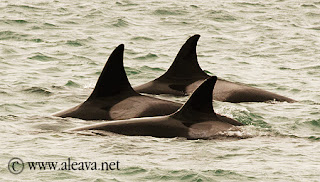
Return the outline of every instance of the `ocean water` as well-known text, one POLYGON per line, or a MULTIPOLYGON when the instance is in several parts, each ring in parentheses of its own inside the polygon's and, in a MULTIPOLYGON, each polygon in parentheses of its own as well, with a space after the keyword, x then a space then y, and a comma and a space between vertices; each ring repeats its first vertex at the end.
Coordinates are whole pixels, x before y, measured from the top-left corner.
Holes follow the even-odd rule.
MULTIPOLYGON (((0 7, 0 160, 0 181, 198 181, 320 181, 320 0, 281 0, 261 1, 245 0, 211 1, 207 0, 185 1, 127 0, 111 1, 95 0, 91 1, 47 0, 0 0, 0 7), (240 134, 243 139, 191 140, 180 138, 165 139, 150 137, 132 137, 116 135, 107 136, 69 133, 63 131, 96 122, 77 119, 52 117, 53 113, 72 107, 84 101, 91 92, 106 61, 113 49, 121 43, 125 44, 124 64, 129 79, 132 85, 138 85, 154 79, 164 73, 170 65, 183 43, 194 34, 201 34, 197 49, 200 66, 211 74, 230 81, 243 83, 283 95, 299 101, 295 103, 243 103, 237 104, 214 102, 216 112, 233 118, 247 125, 240 134), (69 157, 73 161, 109 162, 119 161, 119 170, 29 170, 26 165, 21 174, 11 174, 8 169, 8 161, 14 157, 21 158, 25 163, 29 161, 55 161, 61 163, 67 161, 69 157)), ((158 97, 183 103, 188 98, 162 95, 158 97)))

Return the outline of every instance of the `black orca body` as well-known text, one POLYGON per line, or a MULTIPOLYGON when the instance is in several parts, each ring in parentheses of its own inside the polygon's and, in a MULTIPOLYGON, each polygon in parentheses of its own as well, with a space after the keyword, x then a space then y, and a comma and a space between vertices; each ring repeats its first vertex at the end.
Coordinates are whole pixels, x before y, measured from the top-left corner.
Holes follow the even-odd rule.
POLYGON ((106 120, 125 119, 139 117, 168 115, 177 111, 181 104, 173 102, 142 95, 134 91, 129 82, 124 69, 123 62, 124 45, 120 44, 113 52, 110 56, 100 76, 92 93, 88 99, 80 105, 53 115, 60 117, 67 117, 78 118, 86 120, 106 120))
MULTIPOLYGON (((158 78, 145 84, 133 88, 138 92, 142 93, 157 94, 170 94, 179 96, 180 95, 189 95, 206 79, 210 77, 200 67, 198 63, 196 50, 197 42, 200 36, 201 35, 195 35, 190 37, 182 47, 176 57, 173 63, 167 71, 167 72, 158 78)), ((294 100, 283 96, 260 89, 248 86, 241 84, 235 83, 220 79, 218 79, 213 92, 213 99, 220 101, 237 103, 242 102, 253 102, 278 101, 294 102, 294 100)))
POLYGON ((212 102, 212 92, 217 79, 218 78, 214 76, 209 78, 200 85, 185 104, 176 112, 170 115, 154 117, 136 118, 124 120, 111 121, 93 125, 74 129, 70 131, 95 130, 99 130, 132 136, 150 136, 167 138, 176 137, 184 137, 188 139, 206 139, 215 138, 231 129, 235 126, 241 126, 242 124, 230 118, 216 114, 213 109, 212 102))

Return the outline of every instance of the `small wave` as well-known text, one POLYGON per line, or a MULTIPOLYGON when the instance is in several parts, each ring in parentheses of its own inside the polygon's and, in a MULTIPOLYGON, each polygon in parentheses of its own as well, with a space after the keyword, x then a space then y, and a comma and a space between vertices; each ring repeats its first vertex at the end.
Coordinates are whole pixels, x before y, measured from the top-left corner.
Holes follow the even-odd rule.
POLYGON ((143 66, 142 66, 141 69, 142 72, 149 71, 149 72, 152 71, 150 72, 156 71, 163 72, 167 70, 155 67, 143 66))
POLYGON ((91 41, 96 40, 91 37, 89 37, 84 39, 68 40, 67 39, 66 44, 70 46, 75 47, 85 46, 86 44, 87 43, 91 41))
POLYGON ((32 10, 43 10, 40 8, 28 5, 15 5, 13 4, 11 5, 6 6, 9 8, 18 8, 32 10))
POLYGON ((112 26, 117 27, 127 27, 129 24, 127 21, 122 18, 118 18, 120 19, 117 19, 117 22, 112 24, 112 26))
POLYGON ((273 54, 254 54, 249 57, 265 58, 277 58, 277 56, 273 54))
POLYGON ((195 8, 199 8, 199 6, 195 5, 190 5, 190 7, 195 8))
POLYGON ((252 125, 258 127, 270 129, 272 127, 267 122, 263 121, 263 117, 260 116, 246 111, 240 111, 240 113, 235 116, 234 119, 242 123, 243 124, 248 125, 252 125))
POLYGON ((101 10, 95 9, 93 9, 89 11, 88 14, 85 15, 84 18, 92 18, 90 19, 98 18, 102 16, 103 16, 103 12, 101 10))
POLYGON ((69 40, 65 43, 68 45, 76 47, 82 46, 84 45, 80 42, 82 41, 74 40, 76 41, 69 40))
POLYGON ((63 71, 57 67, 53 66, 54 67, 49 67, 41 70, 42 73, 59 73, 63 71))
POLYGON ((45 42, 43 40, 38 38, 33 38, 35 39, 30 39, 30 41, 38 43, 45 42))
POLYGON ((320 139, 320 137, 312 136, 308 137, 309 140, 319 141, 320 139))
POLYGON ((25 89, 22 91, 26 91, 25 92, 34 94, 43 95, 49 96, 53 94, 53 93, 44 88, 38 87, 33 87, 25 89))
POLYGON ((314 128, 315 127, 319 129, 320 129, 320 119, 316 120, 313 120, 305 122, 305 124, 306 124, 314 128))
MULTIPOLYGON (((2 109, 7 112, 14 113, 18 113, 20 109, 27 109, 21 105, 17 104, 7 103, 5 104, 0 104, 0 110, 2 110, 2 109)), ((12 116, 17 117, 14 115, 9 115, 7 116, 12 116)))
POLYGON ((49 23, 44 23, 42 24, 38 24, 30 27, 31 30, 36 30, 51 29, 55 29, 59 26, 49 23))
MULTIPOLYGON (((165 72, 165 70, 157 67, 141 66, 143 67, 137 67, 134 71, 133 69, 133 74, 131 74, 131 77, 133 77, 137 79, 141 79, 144 81, 140 83, 142 83, 146 81, 147 80, 153 79, 161 74, 165 72)), ((175 99, 174 97, 173 99, 175 99)), ((130 75, 130 72, 129 73, 130 75)))
POLYGON ((17 51, 11 48, 3 48, 2 51, 3 54, 13 54, 17 53, 17 51))
POLYGON ((36 55, 29 57, 28 58, 28 59, 42 61, 49 61, 56 60, 56 58, 45 55, 41 53, 36 53, 36 55))
POLYGON ((0 95, 5 96, 11 96, 11 94, 5 91, 1 90, 0 91, 0 95))
POLYGON ((210 170, 196 171, 188 169, 174 169, 176 170, 158 168, 152 169, 146 169, 139 167, 131 166, 133 167, 127 167, 123 168, 119 171, 121 176, 127 176, 134 177, 138 182, 140 178, 140 180, 145 181, 146 179, 152 181, 187 181, 185 182, 192 181, 199 181, 197 182, 206 181, 219 181, 232 180, 239 181, 237 180, 245 181, 252 177, 242 175, 230 170, 226 170, 220 169, 210 170))
POLYGON ((27 38, 30 36, 26 34, 23 34, 11 31, 3 31, 1 32, 0 33, 0 40, 8 40, 29 41, 37 43, 45 42, 42 39, 38 38, 27 38))
MULTIPOLYGON (((19 118, 19 116, 14 115, 10 114, 8 115, 1 115, 0 117, 0 121, 17 121, 19 118)), ((1 107, 7 107, 5 106, 9 104, 3 104, 1 105, 0 106, 1 107)), ((11 104, 10 104, 11 106, 13 105, 11 104)))
POLYGON ((295 53, 307 51, 303 48, 294 48, 287 51, 290 52, 294 52, 295 53))
POLYGON ((313 27, 309 28, 309 29, 316 30, 320 30, 320 26, 317 26, 313 27))
POLYGON ((100 64, 98 64, 91 59, 87 57, 78 55, 73 55, 70 59, 71 60, 75 60, 88 62, 86 63, 88 64, 96 66, 100 64))
POLYGON ((122 174, 124 175, 128 175, 130 176, 138 174, 145 173, 147 172, 147 170, 140 167, 127 167, 129 168, 125 168, 122 174))
POLYGON ((77 83, 70 80, 68 80, 68 81, 65 85, 65 86, 72 87, 77 87, 77 88, 81 86, 77 83))
POLYGON ((320 139, 320 137, 318 136, 299 136, 292 134, 282 134, 275 132, 274 131, 273 135, 269 135, 271 136, 278 137, 286 137, 298 139, 305 139, 313 141, 319 141, 320 139))
POLYGON ((302 4, 301 7, 304 8, 308 8, 317 9, 317 6, 316 6, 312 4, 302 4))
POLYGON ((182 15, 186 14, 186 12, 181 10, 168 10, 167 8, 165 9, 159 9, 154 11, 153 14, 156 15, 182 15))
POLYGON ((68 12, 68 9, 64 7, 60 7, 56 10, 59 12, 68 12))
POLYGON ((218 22, 231 21, 236 21, 237 19, 236 17, 230 14, 226 11, 220 10, 211 10, 213 11, 209 11, 207 16, 208 18, 218 22))
POLYGON ((282 70, 294 70, 292 68, 284 67, 280 67, 277 69, 282 70))
POLYGON ((20 25, 30 23, 28 21, 20 19, 16 20, 7 20, 6 23, 11 24, 19 24, 20 25))
POLYGON ((52 28, 57 27, 55 24, 49 23, 44 23, 43 26, 47 28, 52 28))
POLYGON ((1 31, 0 34, 0 40, 20 40, 25 39, 23 38, 28 36, 28 35, 15 32, 11 31, 1 31))
POLYGON ((265 4, 258 2, 257 3, 251 2, 237 2, 232 4, 234 4, 234 5, 242 7, 253 7, 251 6, 258 7, 265 7, 265 4))
POLYGON ((132 2, 127 0, 123 1, 120 1, 122 2, 118 1, 117 0, 116 5, 123 6, 137 6, 138 4, 132 2))
POLYGON ((137 69, 129 67, 125 67, 125 70, 128 76, 135 75, 141 73, 141 71, 137 69))
POLYGON ((71 24, 75 25, 80 24, 74 21, 67 20, 65 21, 59 21, 60 23, 70 25, 71 24))
POLYGON ((134 41, 140 40, 153 41, 155 40, 153 39, 148 37, 142 36, 139 36, 131 38, 131 40, 136 40, 134 41))
POLYGON ((320 69, 320 65, 315 65, 313 66, 309 66, 301 68, 303 69, 310 70, 308 69, 313 70, 319 70, 320 69))
POLYGON ((148 54, 144 56, 140 56, 133 59, 138 60, 151 60, 149 59, 154 60, 158 58, 159 57, 155 54, 149 53, 148 54))
POLYGON ((34 30, 36 30, 43 29, 39 26, 33 26, 29 29, 34 30))
POLYGON ((297 93, 303 92, 302 91, 302 90, 294 88, 290 90, 290 92, 298 94, 297 93))

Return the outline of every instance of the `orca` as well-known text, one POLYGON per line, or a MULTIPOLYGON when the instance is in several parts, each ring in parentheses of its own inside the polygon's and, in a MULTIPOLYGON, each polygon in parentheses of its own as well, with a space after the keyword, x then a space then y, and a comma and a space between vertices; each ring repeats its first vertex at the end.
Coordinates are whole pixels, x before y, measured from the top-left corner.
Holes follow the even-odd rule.
MULTIPOLYGON (((198 63, 196 49, 197 43, 200 36, 196 34, 188 39, 184 45, 183 45, 169 69, 161 76, 152 81, 139 86, 134 87, 134 90, 141 93, 156 94, 170 94, 178 96, 189 95, 206 79, 211 77, 201 69, 198 63)), ((228 81, 219 78, 217 82, 213 91, 213 99, 219 101, 236 103, 245 102, 264 102, 268 101, 295 102, 295 100, 267 91, 242 84, 228 81)))
POLYGON ((173 102, 142 95, 133 90, 129 82, 123 65, 123 58, 124 46, 122 43, 113 51, 104 67, 93 91, 87 100, 79 105, 70 109, 54 114, 54 116, 61 117, 68 117, 77 118, 85 120, 108 120, 125 119, 139 117, 167 115, 176 112, 182 104, 173 102))
POLYGON ((154 117, 135 118, 124 120, 120 120, 105 122, 101 123, 69 130, 70 131, 97 130, 132 136, 150 136, 163 138, 184 137, 188 139, 210 139, 219 137, 230 130, 235 128, 235 126, 242 126, 243 124, 230 118, 216 114, 213 109, 212 102, 212 92, 217 79, 218 78, 214 76, 205 80, 196 90, 182 107, 176 112, 170 115, 154 117))

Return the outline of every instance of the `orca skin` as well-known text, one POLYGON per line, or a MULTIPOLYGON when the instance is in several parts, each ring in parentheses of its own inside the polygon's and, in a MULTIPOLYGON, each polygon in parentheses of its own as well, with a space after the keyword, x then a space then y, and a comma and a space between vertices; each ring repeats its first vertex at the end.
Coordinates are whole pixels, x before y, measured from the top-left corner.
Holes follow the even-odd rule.
POLYGON ((54 114, 54 116, 61 117, 66 117, 79 118, 85 120, 110 120, 134 118, 139 117, 168 115, 175 112, 180 108, 181 104, 173 102, 142 95, 133 90, 126 75, 123 64, 123 59, 124 45, 120 44, 111 54, 99 78, 93 91, 87 100, 79 105, 65 111, 54 114))
POLYGON ((240 126, 244 124, 227 117, 216 114, 213 109, 212 102, 212 91, 216 82, 217 78, 214 76, 209 78, 200 85, 185 104, 176 112, 170 115, 154 117, 136 118, 124 120, 111 121, 73 129, 70 131, 95 130, 99 130, 132 136, 148 136, 168 138, 175 137, 184 137, 188 139, 209 139, 218 137, 229 130, 234 128, 234 126, 240 126))
MULTIPOLYGON (((190 37, 182 47, 176 57, 174 61, 166 73, 154 80, 142 85, 134 87, 134 90, 140 93, 157 94, 170 94, 178 96, 189 95, 206 79, 210 77, 200 67, 198 63, 196 49, 197 43, 200 35, 195 35, 190 37)), ((295 100, 267 91, 237 83, 230 82, 222 79, 218 79, 213 92, 213 99, 219 101, 236 103, 243 102, 258 102, 273 101, 290 102, 294 102, 295 100)))

